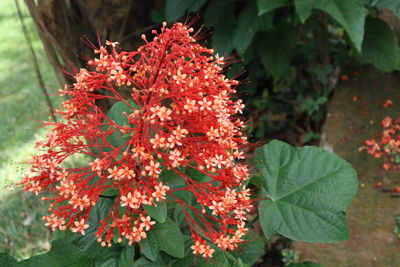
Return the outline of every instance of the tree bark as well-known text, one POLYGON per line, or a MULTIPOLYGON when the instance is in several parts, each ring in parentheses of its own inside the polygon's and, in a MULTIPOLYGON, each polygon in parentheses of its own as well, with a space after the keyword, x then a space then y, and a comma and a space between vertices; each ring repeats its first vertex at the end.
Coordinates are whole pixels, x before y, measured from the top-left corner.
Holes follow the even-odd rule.
MULTIPOLYGON (((120 42, 120 47, 125 50, 132 50, 143 44, 140 35, 156 27, 151 21, 149 17, 150 9, 162 10, 164 4, 164 0, 92 0, 88 1, 70 0, 24 0, 34 21, 40 37, 42 41, 50 62, 55 70, 58 81, 62 87, 66 84, 70 84, 74 81, 71 76, 86 65, 86 60, 92 58, 94 54, 92 49, 83 41, 86 39, 99 47, 98 38, 103 45, 106 40, 116 41, 120 42)), ((106 102, 103 110, 108 109, 106 102)))

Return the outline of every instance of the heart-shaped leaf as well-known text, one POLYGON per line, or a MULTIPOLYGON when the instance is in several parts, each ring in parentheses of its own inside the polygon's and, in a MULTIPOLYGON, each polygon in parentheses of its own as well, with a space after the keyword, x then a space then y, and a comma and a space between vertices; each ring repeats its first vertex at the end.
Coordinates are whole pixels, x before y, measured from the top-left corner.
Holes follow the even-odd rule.
POLYGON ((348 232, 344 214, 345 210, 356 194, 358 186, 357 174, 350 164, 335 154, 316 147, 308 147, 296 148, 281 141, 274 141, 256 150, 257 166, 267 186, 264 192, 268 199, 261 201, 259 205, 260 221, 265 235, 268 239, 274 234, 279 233, 294 240, 314 242, 334 242, 348 239, 348 232))
POLYGON ((184 239, 182 234, 177 224, 167 217, 165 223, 156 223, 153 232, 154 233, 158 243, 159 249, 174 257, 179 258, 183 258, 185 255, 185 248, 184 239))

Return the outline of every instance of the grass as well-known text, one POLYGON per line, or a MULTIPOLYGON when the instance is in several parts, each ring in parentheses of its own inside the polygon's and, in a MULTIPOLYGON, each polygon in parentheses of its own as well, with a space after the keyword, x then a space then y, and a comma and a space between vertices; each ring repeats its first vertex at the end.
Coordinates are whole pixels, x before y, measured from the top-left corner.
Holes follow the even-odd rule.
MULTIPOLYGON (((19 259, 27 258, 33 255, 39 254, 48 249, 51 233, 43 224, 41 217, 46 213, 47 205, 31 194, 22 193, 16 184, 28 167, 24 165, 34 152, 33 145, 35 141, 41 139, 45 135, 46 131, 40 127, 40 121, 48 119, 49 112, 38 84, 31 59, 31 55, 22 32, 15 5, 13 0, 1 0, 0 5, 0 30, 2 37, 0 44, 0 162, 0 251, 4 251, 19 259)), ((22 0, 20 4, 24 17, 24 21, 29 31, 33 44, 47 88, 52 89, 58 87, 53 70, 48 62, 41 43, 38 37, 32 21, 22 0)), ((54 106, 58 105, 58 97, 51 96, 54 106)))

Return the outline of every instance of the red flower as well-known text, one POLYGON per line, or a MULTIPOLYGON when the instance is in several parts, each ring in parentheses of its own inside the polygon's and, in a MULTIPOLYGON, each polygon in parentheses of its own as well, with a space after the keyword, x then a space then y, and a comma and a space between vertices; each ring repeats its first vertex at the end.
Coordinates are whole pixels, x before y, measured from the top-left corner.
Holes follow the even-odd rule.
POLYGON ((386 117, 383 121, 382 119, 381 125, 383 128, 387 128, 391 126, 392 126, 392 118, 388 117, 386 117))
POLYGON ((155 205, 167 199, 176 201, 183 209, 192 211, 185 213, 195 242, 194 252, 210 258, 214 250, 207 245, 204 237, 223 248, 235 249, 247 229, 243 229, 246 215, 252 207, 249 192, 242 184, 248 177, 248 167, 237 162, 245 157, 242 150, 247 142, 240 129, 245 125, 235 114, 240 113, 244 107, 241 100, 233 100, 238 82, 222 75, 225 58, 213 55, 214 51, 198 44, 192 33, 194 29, 177 22, 169 30, 164 23, 160 33, 153 31, 154 39, 149 43, 143 35, 146 44, 134 52, 116 51, 117 43, 107 42, 107 48, 102 46, 94 51, 100 56, 88 62, 91 68, 81 70, 75 76, 76 82, 73 86, 64 88, 61 93, 69 96, 57 112, 64 119, 56 123, 44 122, 51 129, 47 139, 36 144, 43 151, 31 160, 31 170, 34 174, 23 179, 24 189, 34 193, 51 192, 51 215, 44 218, 52 229, 69 229, 84 234, 90 212, 104 191, 111 187, 119 190, 115 203, 96 233, 103 246, 110 245, 116 232, 119 242, 123 236, 131 243, 137 242, 146 237, 146 233, 153 225, 143 208, 142 204, 155 205), (128 123, 122 126, 109 119, 96 105, 96 101, 105 98, 114 101, 122 101, 132 110, 119 115, 127 117, 128 123), (92 161, 84 167, 63 169, 62 162, 76 154, 84 154, 92 157, 92 161), (160 179, 167 168, 180 176, 185 186, 175 189, 163 183, 160 179), (198 206, 192 206, 182 200, 174 193, 182 190, 189 191, 195 198, 198 206), (114 146, 109 138, 115 131, 129 137, 123 145, 114 146), (208 181, 198 181, 185 173, 189 168, 209 177, 208 181), (121 87, 130 88, 131 94, 130 102, 121 96, 121 87), (203 231, 203 238, 198 234, 203 231))
POLYGON ((390 107, 394 105, 392 101, 389 99, 388 99, 383 103, 380 105, 385 108, 390 107))

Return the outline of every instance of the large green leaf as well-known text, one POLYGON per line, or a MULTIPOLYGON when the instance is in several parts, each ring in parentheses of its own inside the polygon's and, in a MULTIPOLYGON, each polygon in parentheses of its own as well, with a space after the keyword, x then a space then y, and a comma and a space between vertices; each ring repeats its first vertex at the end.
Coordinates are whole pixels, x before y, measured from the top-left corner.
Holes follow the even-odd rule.
POLYGON ((207 7, 204 13, 204 22, 206 26, 209 26, 216 27, 220 25, 223 25, 230 22, 235 20, 234 10, 235 6, 235 1, 233 0, 209 0, 207 4, 207 7))
POLYGON ((49 266, 54 267, 66 267, 64 266, 73 267, 82 267, 93 266, 93 260, 88 257, 81 252, 77 246, 73 245, 69 240, 56 240, 52 242, 50 251, 48 253, 37 256, 18 262, 16 266, 37 267, 49 266))
POLYGON ((166 0, 165 13, 167 22, 168 21, 174 21, 178 19, 184 15, 187 10, 193 11, 197 11, 203 6, 206 1, 207 0, 166 0))
POLYGON ((164 223, 158 223, 153 226, 155 226, 153 232, 158 243, 159 249, 172 256, 178 258, 183 258, 185 255, 185 248, 183 236, 176 223, 169 218, 168 217, 164 223))
POLYGON ((295 8, 297 13, 303 23, 311 14, 312 9, 320 9, 328 14, 340 24, 344 27, 355 46, 358 51, 361 51, 361 46, 363 39, 364 33, 364 29, 366 10, 364 6, 364 0, 295 0, 295 8))
POLYGON ((240 13, 239 12, 238 26, 235 31, 233 42, 233 47, 238 50, 243 51, 247 49, 251 43, 256 32, 260 29, 267 29, 272 23, 273 16, 272 12, 261 16, 257 16, 257 7, 255 1, 250 1, 240 13))
POLYGON ((231 0, 211 0, 208 4, 206 9, 204 13, 204 21, 206 26, 213 26, 212 42, 212 46, 220 55, 224 55, 229 56, 233 49, 233 37, 235 33, 237 23, 236 19, 234 15, 235 2, 231 0))
POLYGON ((296 44, 297 37, 297 33, 291 25, 284 24, 278 26, 271 32, 265 35, 264 34, 264 38, 258 41, 258 50, 261 61, 264 67, 267 71, 270 74, 276 79, 282 78, 280 77, 288 71, 291 62, 294 49, 293 49, 296 44))
POLYGON ((152 231, 151 231, 147 233, 147 237, 139 242, 139 245, 141 249, 141 253, 151 260, 154 261, 156 260, 159 254, 159 248, 157 238, 154 232, 152 231))
POLYGON ((370 1, 370 5, 376 7, 383 7, 387 8, 391 10, 399 17, 400 17, 400 1, 398 0, 368 0, 370 1))
POLYGON ((6 253, 0 253, 0 266, 3 267, 15 267, 17 262, 14 258, 6 253))
MULTIPOLYGON (((119 101, 112 105, 112 106, 108 112, 107 115, 108 118, 114 121, 117 125, 121 126, 128 125, 128 121, 127 117, 123 115, 124 112, 128 114, 128 115, 132 113, 134 110, 139 109, 139 107, 135 102, 131 100, 127 100, 128 104, 122 101, 119 101)), ((108 141, 115 147, 118 147, 122 145, 128 141, 128 138, 122 134, 119 130, 116 130, 113 134, 108 137, 108 141)), ((105 126, 104 129, 102 130, 105 130, 105 126)))
POLYGON ((192 251, 191 247, 193 244, 193 240, 191 237, 191 236, 186 235, 184 236, 185 246, 185 257, 181 259, 175 259, 171 261, 169 266, 172 267, 189 267, 193 266, 193 263, 196 255, 193 254, 193 249, 192 251))
POLYGON ((158 201, 157 206, 149 205, 143 205, 144 210, 147 212, 149 216, 153 218, 159 222, 164 223, 166 219, 167 215, 167 205, 164 200, 164 202, 159 203, 158 201))
POLYGON ((360 58, 360 62, 373 64, 375 66, 379 69, 385 71, 391 71, 395 69, 399 60, 399 48, 395 34, 392 30, 387 24, 387 23, 379 19, 369 17, 366 21, 365 39, 363 43, 362 49, 362 53, 360 58))
POLYGON ((237 22, 233 21, 232 22, 223 26, 216 27, 214 30, 212 37, 212 46, 219 55, 225 56, 225 57, 230 55, 232 53, 233 49, 233 37, 235 33, 236 27, 236 23, 237 22))
POLYGON ((272 10, 280 7, 286 4, 287 2, 287 0, 257 0, 258 11, 258 15, 261 15, 266 13, 272 10))
POLYGON ((123 249, 120 245, 115 245, 111 247, 105 247, 102 254, 98 256, 94 259, 95 261, 95 267, 119 267, 120 263, 121 253, 123 249))
POLYGON ((135 250, 134 246, 124 247, 121 253, 119 263, 119 267, 130 267, 132 266, 134 261, 135 250))
POLYGON ((267 186, 264 192, 268 199, 264 200, 259 203, 260 222, 265 235, 268 239, 277 232, 294 240, 314 242, 334 242, 348 239, 348 232, 344 214, 345 210, 356 194, 358 186, 357 174, 350 164, 333 153, 316 147, 309 147, 296 148, 281 141, 274 141, 256 150, 257 167, 264 178, 267 186))

